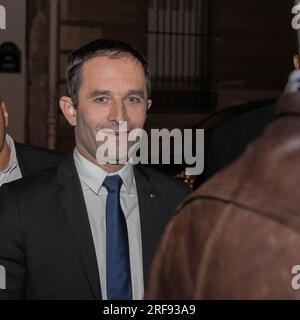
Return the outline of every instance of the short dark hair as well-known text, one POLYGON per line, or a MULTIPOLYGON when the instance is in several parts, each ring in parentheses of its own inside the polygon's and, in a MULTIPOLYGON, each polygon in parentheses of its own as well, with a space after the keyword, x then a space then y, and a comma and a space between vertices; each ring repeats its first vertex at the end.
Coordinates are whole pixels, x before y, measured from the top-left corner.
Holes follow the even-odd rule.
POLYGON ((151 93, 150 74, 147 61, 146 60, 142 53, 130 45, 124 42, 114 40, 104 39, 97 39, 89 43, 72 52, 68 60, 66 72, 66 87, 67 93, 71 98, 74 107, 77 107, 78 103, 78 91, 81 84, 81 72, 83 64, 92 58, 100 56, 107 56, 113 58, 120 58, 128 54, 132 56, 138 60, 141 64, 143 68, 145 76, 148 97, 150 97, 151 93))

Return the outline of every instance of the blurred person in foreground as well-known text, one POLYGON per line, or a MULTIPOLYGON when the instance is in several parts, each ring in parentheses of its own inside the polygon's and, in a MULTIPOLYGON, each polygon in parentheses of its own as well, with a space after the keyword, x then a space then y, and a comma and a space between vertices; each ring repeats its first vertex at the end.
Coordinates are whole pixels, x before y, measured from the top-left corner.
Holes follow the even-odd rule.
POLYGON ((279 101, 275 118, 268 126, 261 137, 249 145, 241 157, 196 190, 169 224, 161 242, 152 267, 146 295, 146 299, 299 299, 299 274, 300 230, 300 177, 299 173, 300 159, 300 78, 300 71, 296 70, 291 74, 286 92, 279 101))

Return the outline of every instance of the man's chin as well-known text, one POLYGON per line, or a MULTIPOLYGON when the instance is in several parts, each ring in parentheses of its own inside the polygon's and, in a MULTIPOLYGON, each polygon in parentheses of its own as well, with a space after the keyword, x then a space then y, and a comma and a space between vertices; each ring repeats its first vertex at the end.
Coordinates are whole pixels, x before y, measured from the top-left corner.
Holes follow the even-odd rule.
POLYGON ((120 139, 116 139, 110 143, 108 141, 99 144, 97 149, 96 152, 96 159, 99 164, 116 164, 118 165, 123 164, 127 164, 131 155, 134 151, 136 149, 132 147, 135 145, 139 145, 136 142, 134 143, 125 139, 124 140, 120 139))
POLYGON ((128 153, 129 152, 126 152, 120 155, 102 155, 98 153, 96 154, 96 158, 97 162, 101 165, 123 165, 127 164, 129 160, 128 153))

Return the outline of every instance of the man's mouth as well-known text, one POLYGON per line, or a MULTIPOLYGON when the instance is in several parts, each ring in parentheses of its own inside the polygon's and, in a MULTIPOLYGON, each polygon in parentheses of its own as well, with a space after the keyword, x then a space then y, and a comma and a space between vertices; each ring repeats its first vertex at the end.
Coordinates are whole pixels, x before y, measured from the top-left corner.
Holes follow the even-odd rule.
POLYGON ((101 129, 102 133, 112 135, 119 136, 124 135, 128 135, 129 133, 129 131, 115 131, 111 129, 101 129))
POLYGON ((118 136, 121 135, 127 135, 130 133, 127 131, 120 132, 118 131, 113 133, 118 136))

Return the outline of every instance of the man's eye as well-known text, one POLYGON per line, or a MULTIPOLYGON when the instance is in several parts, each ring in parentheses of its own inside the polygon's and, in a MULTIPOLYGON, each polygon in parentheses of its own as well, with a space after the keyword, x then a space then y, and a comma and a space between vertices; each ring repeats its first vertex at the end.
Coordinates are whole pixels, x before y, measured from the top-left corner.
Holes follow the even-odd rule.
POLYGON ((104 103, 108 102, 108 98, 103 96, 104 97, 99 97, 95 99, 95 101, 100 103, 104 103))
POLYGON ((134 103, 140 103, 141 101, 141 99, 137 97, 133 96, 131 96, 128 98, 129 102, 134 103))

